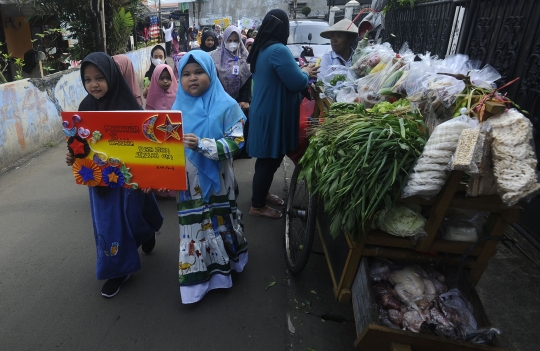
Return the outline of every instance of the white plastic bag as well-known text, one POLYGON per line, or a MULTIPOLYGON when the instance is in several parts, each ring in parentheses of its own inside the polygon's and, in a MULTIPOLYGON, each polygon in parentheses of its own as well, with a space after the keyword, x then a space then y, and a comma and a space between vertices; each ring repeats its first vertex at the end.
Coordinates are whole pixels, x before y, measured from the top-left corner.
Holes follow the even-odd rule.
POLYGON ((473 70, 469 73, 471 84, 477 87, 483 88, 485 89, 492 90, 496 88, 495 80, 496 81, 502 77, 496 69, 489 65, 485 65, 481 70, 473 70))
POLYGON ((456 149, 461 134, 464 129, 477 127, 478 122, 466 116, 460 116, 437 126, 427 142, 425 147, 412 172, 403 191, 403 198, 417 195, 429 198, 439 193, 447 179, 448 175, 448 165, 456 149))
POLYGON ((358 95, 354 87, 355 86, 344 86, 336 92, 336 102, 354 103, 358 100, 358 95))

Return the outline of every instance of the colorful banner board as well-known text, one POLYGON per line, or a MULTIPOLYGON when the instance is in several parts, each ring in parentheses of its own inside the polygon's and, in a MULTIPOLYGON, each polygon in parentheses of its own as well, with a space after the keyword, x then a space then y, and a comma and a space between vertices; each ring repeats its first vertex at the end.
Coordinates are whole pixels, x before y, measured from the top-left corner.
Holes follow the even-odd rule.
POLYGON ((231 25, 229 18, 222 18, 220 19, 215 19, 214 22, 215 25, 220 25, 222 29, 224 29, 231 25))
POLYGON ((79 112, 62 112, 63 130, 67 138, 68 148, 77 157, 73 167, 76 183, 89 186, 107 186, 113 188, 123 187, 132 188, 146 188, 176 190, 186 190, 185 156, 183 140, 182 115, 181 111, 123 111, 79 112))

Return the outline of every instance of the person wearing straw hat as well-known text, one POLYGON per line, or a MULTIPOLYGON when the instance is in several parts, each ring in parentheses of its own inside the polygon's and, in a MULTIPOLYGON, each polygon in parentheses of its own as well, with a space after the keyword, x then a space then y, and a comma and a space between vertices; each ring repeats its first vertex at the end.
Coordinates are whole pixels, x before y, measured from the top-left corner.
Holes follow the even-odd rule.
POLYGON ((331 66, 341 65, 347 67, 351 66, 352 57, 354 52, 353 45, 358 36, 358 28, 350 19, 343 19, 332 26, 327 30, 320 33, 320 36, 327 39, 330 39, 332 51, 329 52, 322 56, 320 67, 320 71, 322 75, 326 75, 331 66))

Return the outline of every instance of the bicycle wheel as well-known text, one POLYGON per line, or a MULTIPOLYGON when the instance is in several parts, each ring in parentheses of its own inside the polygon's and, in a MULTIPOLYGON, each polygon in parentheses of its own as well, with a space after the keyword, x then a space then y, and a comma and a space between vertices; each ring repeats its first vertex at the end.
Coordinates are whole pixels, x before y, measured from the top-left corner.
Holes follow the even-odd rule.
POLYGON ((299 174, 301 170, 301 166, 297 165, 294 170, 291 178, 285 216, 286 220, 285 237, 286 259, 287 265, 292 274, 299 274, 304 268, 308 261, 312 246, 315 232, 317 203, 317 198, 309 193, 306 182, 304 178, 299 178, 299 174))

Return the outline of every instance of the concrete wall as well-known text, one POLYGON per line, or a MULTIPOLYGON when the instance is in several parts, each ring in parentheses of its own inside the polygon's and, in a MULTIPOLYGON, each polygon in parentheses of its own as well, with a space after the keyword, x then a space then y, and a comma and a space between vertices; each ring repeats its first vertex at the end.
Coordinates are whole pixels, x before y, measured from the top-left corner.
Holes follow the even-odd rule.
MULTIPOLYGON (((59 141, 63 137, 60 112, 77 110, 82 99, 87 95, 81 82, 79 68, 75 68, 38 79, 25 79, 0 85, 0 171, 4 170, 23 158, 44 149, 51 143, 59 141)), ((125 54, 132 60, 141 87, 145 76, 144 75, 150 65, 150 47, 125 54)))
MULTIPOLYGON (((232 17, 233 23, 244 18, 248 18, 254 20, 256 26, 259 26, 268 11, 279 8, 289 13, 288 8, 289 0, 262 0, 256 1, 234 0, 210 0, 204 2, 201 11, 201 18, 207 18, 213 22, 213 20, 228 17, 232 17)), ((311 9, 310 16, 323 15, 328 12, 328 7, 325 0, 304 0, 298 2, 306 2, 311 9)), ((190 6, 190 18, 193 18, 193 6, 190 6)), ((305 18, 300 13, 296 19, 305 18)))

